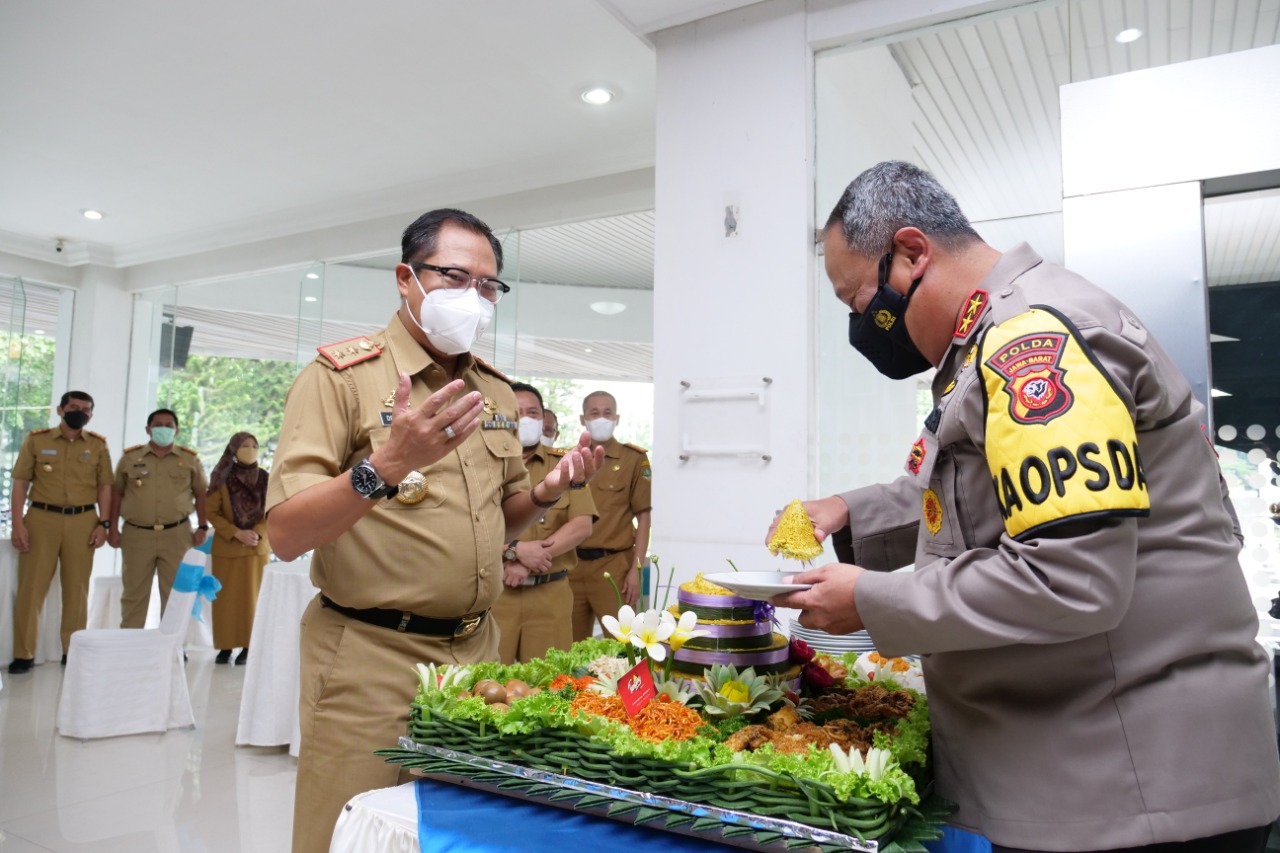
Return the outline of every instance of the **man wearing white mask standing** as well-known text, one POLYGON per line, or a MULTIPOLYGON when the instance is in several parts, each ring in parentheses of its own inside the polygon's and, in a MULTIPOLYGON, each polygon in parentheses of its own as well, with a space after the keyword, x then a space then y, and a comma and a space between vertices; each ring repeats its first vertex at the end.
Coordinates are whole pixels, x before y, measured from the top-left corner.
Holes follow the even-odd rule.
POLYGON ((640 595, 640 567, 644 564, 649 543, 651 508, 651 470, 646 450, 637 446, 621 443, 613 436, 619 417, 615 398, 606 391, 595 391, 584 399, 581 421, 590 435, 592 448, 603 448, 604 464, 591 489, 600 516, 591 534, 577 549, 578 564, 569 574, 574 594, 573 637, 575 642, 592 635, 595 623, 604 615, 616 614, 618 607, 615 593, 606 573, 619 585, 625 603, 636 606, 640 595))
POLYGON ((158 577, 162 613, 183 556, 190 547, 203 545, 209 528, 204 509, 208 482, 196 451, 186 447, 174 447, 179 428, 177 415, 170 409, 158 409, 149 415, 146 430, 149 442, 126 448, 116 468, 113 485, 108 543, 121 550, 123 559, 122 628, 143 628, 146 622, 153 579, 158 577), (194 508, 197 515, 197 529, 193 532, 188 518, 194 508))
POLYGON ((427 212, 405 230, 395 278, 402 303, 385 330, 320 348, 320 356, 300 373, 288 395, 267 496, 268 532, 275 554, 288 561, 314 548, 309 575, 321 594, 308 606, 301 623, 300 753, 297 772, 293 837, 294 853, 326 852, 342 806, 356 793, 395 784, 399 771, 371 753, 392 745, 403 732, 417 683, 412 674, 415 663, 468 663, 497 659, 499 630, 488 610, 503 590, 503 550, 529 523, 595 474, 602 458, 584 435, 532 489, 521 456, 516 399, 507 378, 469 353, 510 287, 499 280, 503 249, 486 224, 464 211, 446 209, 427 212))

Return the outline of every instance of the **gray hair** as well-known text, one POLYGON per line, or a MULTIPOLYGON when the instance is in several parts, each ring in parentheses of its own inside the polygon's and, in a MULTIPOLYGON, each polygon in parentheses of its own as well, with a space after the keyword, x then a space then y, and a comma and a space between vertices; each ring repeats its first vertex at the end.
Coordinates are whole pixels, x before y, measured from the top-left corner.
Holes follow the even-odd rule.
POLYGON ((852 250, 868 257, 878 257, 891 249, 894 234, 903 227, 914 227, 949 250, 955 250, 981 239, 960 209, 954 197, 941 186, 931 174, 913 164, 901 161, 884 161, 866 170, 850 183, 829 216, 826 230, 839 223, 847 243, 852 250))

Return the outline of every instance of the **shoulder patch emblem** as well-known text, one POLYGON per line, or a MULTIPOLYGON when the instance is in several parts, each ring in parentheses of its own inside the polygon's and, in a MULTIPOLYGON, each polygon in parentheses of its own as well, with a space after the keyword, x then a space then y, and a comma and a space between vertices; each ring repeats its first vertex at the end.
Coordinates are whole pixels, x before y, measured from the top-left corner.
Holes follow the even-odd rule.
POLYGON ((1008 396, 1009 413, 1016 422, 1022 424, 1046 423, 1070 410, 1074 399, 1072 391, 1064 382, 1066 370, 1059 366, 1062 359, 1068 336, 1062 333, 1046 332, 1020 336, 1000 347, 985 363, 1004 378, 1004 390, 1008 396))
POLYGON ((651 479, 651 466, 645 465, 641 470, 641 475, 644 479, 649 480, 651 479))
POLYGON ((363 336, 323 346, 317 348, 321 361, 336 369, 340 370, 377 357, 382 354, 382 349, 368 338, 363 336))
POLYGON ((988 295, 986 291, 981 289, 975 289, 968 298, 964 312, 958 321, 953 337, 963 340, 972 332, 988 301, 988 295))
POLYGON ((980 369, 987 403, 984 453, 1007 534, 1021 542, 1053 525, 1070 519, 1149 515, 1150 499, 1132 412, 1114 382, 1076 327, 1065 317, 1049 306, 1039 306, 987 329, 981 342, 980 369))
POLYGON ((922 503, 922 516, 926 526, 930 533, 936 536, 941 530, 943 519, 943 508, 939 497, 933 489, 924 489, 922 503))

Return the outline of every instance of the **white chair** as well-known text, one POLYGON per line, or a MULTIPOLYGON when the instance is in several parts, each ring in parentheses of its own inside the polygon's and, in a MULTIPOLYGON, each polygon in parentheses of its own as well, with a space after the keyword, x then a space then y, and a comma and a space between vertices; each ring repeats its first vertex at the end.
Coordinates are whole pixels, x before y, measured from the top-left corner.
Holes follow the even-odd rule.
POLYGON ((57 725, 61 735, 83 739, 164 731, 170 728, 194 726, 194 718, 186 679, 182 647, 197 594, 210 598, 216 595, 217 581, 204 575, 207 556, 191 548, 184 557, 158 629, 85 629, 72 634, 57 716, 57 725))

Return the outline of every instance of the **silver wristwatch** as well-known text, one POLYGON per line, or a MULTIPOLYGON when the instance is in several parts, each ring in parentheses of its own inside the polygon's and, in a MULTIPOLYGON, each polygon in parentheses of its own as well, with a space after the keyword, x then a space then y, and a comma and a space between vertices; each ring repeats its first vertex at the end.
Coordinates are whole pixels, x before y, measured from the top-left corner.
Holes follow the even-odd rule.
POLYGON ((367 499, 373 500, 392 497, 398 492, 398 485, 390 485, 385 482, 370 463, 367 457, 350 470, 350 478, 352 487, 358 494, 367 499))

